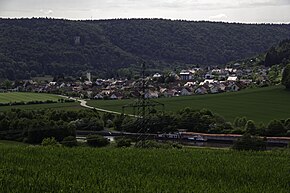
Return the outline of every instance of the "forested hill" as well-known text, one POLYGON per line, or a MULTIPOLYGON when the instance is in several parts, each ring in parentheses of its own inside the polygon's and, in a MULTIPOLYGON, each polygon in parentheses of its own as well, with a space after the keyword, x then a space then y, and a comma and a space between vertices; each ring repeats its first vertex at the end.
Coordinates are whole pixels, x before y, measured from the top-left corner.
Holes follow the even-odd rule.
POLYGON ((277 47, 273 46, 266 54, 265 61, 265 65, 267 66, 271 66, 277 64, 281 64, 285 65, 290 63, 290 39, 289 39, 282 41, 277 47))
POLYGON ((145 60, 151 69, 177 66, 181 67, 187 64, 212 65, 224 64, 230 61, 248 57, 265 51, 282 40, 290 37, 290 25, 257 25, 202 22, 176 21, 156 19, 106 20, 94 21, 74 21, 50 19, 0 19, 0 78, 23 79, 32 76, 48 74, 55 75, 59 74, 76 75, 83 71, 100 72, 102 76, 113 74, 117 69, 136 66, 137 61, 145 60))

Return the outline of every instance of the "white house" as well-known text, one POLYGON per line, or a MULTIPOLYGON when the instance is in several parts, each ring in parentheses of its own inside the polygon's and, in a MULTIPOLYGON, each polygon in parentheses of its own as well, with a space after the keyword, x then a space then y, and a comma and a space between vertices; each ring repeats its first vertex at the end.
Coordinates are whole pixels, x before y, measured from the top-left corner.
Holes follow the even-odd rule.
POLYGON ((58 82, 49 82, 49 86, 55 86, 57 83, 58 82))
POLYGON ((238 79, 238 77, 236 76, 229 76, 227 80, 228 81, 237 81, 238 79))
POLYGON ((191 80, 192 78, 192 73, 191 72, 186 70, 182 70, 179 75, 180 75, 181 80, 191 80))
POLYGON ((191 87, 195 85, 197 83, 193 82, 187 82, 187 83, 183 85, 186 87, 191 87))
POLYGON ((155 73, 153 76, 153 78, 160 78, 162 75, 158 73, 155 73))

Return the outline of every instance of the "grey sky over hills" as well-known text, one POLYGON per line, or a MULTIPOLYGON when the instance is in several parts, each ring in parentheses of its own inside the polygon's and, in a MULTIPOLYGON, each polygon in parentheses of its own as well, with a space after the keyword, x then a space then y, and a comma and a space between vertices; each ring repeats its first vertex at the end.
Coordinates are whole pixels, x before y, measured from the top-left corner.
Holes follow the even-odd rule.
POLYGON ((290 0, 0 0, 0 17, 8 18, 35 17, 47 17, 73 19, 100 19, 123 18, 162 18, 175 19, 198 20, 223 21, 230 22, 257 23, 290 23, 290 0))

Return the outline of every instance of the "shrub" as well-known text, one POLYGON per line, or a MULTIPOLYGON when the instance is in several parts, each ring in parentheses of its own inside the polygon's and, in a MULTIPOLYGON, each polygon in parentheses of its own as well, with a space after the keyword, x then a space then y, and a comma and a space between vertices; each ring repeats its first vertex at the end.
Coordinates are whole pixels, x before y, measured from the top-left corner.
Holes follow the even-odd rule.
POLYGON ((86 139, 87 140, 87 144, 90 146, 95 147, 102 147, 106 146, 110 143, 108 139, 104 138, 103 136, 97 135, 88 135, 86 139))
POLYGON ((50 138, 47 138, 43 139, 41 145, 44 146, 58 146, 59 144, 54 137, 50 138))
POLYGON ((256 128, 254 121, 250 120, 248 120, 245 126, 246 133, 248 133, 254 135, 257 133, 256 128))
POLYGON ((281 121, 276 120, 272 120, 269 124, 267 128, 266 133, 269 136, 284 136, 286 134, 287 130, 284 126, 281 121))
POLYGON ((242 134, 246 132, 242 129, 238 128, 236 129, 234 129, 229 133, 234 134, 242 134))
POLYGON ((249 134, 245 134, 235 142, 232 148, 236 150, 252 150, 257 151, 266 150, 266 144, 265 140, 252 136, 249 134))
POLYGON ((121 138, 117 138, 116 141, 117 147, 130 147, 131 145, 131 141, 132 143, 131 139, 126 138, 122 137, 121 138))
POLYGON ((290 137, 290 129, 289 129, 286 134, 287 137, 290 137))
POLYGON ((67 147, 72 147, 77 146, 77 141, 75 137, 73 136, 67 136, 69 137, 65 137, 61 143, 63 145, 67 147))
POLYGON ((180 149, 183 147, 180 144, 171 142, 161 143, 163 142, 158 142, 150 140, 146 140, 144 141, 138 141, 135 145, 136 148, 161 148, 165 149, 176 148, 180 149))

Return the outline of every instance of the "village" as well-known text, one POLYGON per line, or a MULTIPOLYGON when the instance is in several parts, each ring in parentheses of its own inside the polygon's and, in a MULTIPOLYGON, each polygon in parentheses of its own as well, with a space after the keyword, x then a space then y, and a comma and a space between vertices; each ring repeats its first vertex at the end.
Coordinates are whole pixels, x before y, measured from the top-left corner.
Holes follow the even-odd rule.
MULTIPOLYGON (((170 72, 166 74, 159 73, 155 73, 145 78, 147 87, 145 95, 145 98, 176 97, 181 96, 199 95, 223 93, 224 92, 236 92, 249 87, 264 87, 273 84, 268 76, 271 69, 262 66, 250 68, 243 68, 238 62, 229 67, 222 68, 218 67, 195 68, 185 69, 178 72, 170 72)), ((59 94, 73 97, 77 97, 91 99, 107 100, 135 98, 140 97, 140 78, 133 79, 129 80, 124 78, 116 79, 99 79, 96 77, 92 77, 91 73, 88 72, 84 77, 74 80, 61 79, 50 81, 22 80, 24 81, 11 82, 9 86, 3 83, 0 92, 14 92, 12 91, 47 93, 59 94)))

